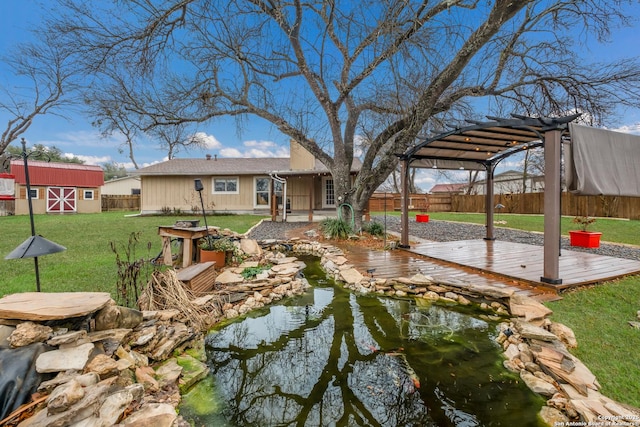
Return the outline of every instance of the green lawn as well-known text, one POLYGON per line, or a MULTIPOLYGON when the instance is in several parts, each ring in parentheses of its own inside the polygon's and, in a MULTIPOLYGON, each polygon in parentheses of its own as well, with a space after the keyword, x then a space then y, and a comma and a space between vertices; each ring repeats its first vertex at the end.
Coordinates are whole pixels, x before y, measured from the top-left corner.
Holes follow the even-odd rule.
MULTIPOLYGON (((174 224, 179 219, 200 219, 203 226, 202 217, 148 216, 129 216, 124 212, 110 212, 97 214, 57 215, 35 215, 36 233, 67 248, 66 251, 38 258, 41 288, 45 292, 92 291, 109 292, 115 296, 117 276, 115 255, 110 246, 111 241, 115 243, 122 257, 132 232, 140 232, 140 240, 131 256, 131 260, 156 257, 161 249, 161 238, 157 235, 158 226, 174 224)), ((3 260, 5 256, 31 235, 29 216, 18 216, 0 217, 0 228, 2 236, 0 243, 0 295, 36 290, 34 267, 34 259, 3 260)), ((208 224, 230 229, 240 233, 245 232, 264 217, 249 215, 206 216, 208 224)))

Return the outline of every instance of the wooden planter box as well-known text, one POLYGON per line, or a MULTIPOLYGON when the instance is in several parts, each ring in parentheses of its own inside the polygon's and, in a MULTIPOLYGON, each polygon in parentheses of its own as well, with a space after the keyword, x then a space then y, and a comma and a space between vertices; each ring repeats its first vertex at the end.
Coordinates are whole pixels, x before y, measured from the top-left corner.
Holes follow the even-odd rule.
POLYGON ((186 287, 196 294, 201 294, 209 292, 213 289, 216 276, 217 276, 214 262, 205 262, 203 263, 195 264, 177 271, 177 277, 186 287))
POLYGON ((429 220, 429 215, 425 214, 417 214, 416 217, 416 222, 428 222, 429 220))
POLYGON ((600 242, 601 232, 579 231, 569 231, 570 238, 570 242, 571 246, 583 247, 590 248, 599 248, 600 242))

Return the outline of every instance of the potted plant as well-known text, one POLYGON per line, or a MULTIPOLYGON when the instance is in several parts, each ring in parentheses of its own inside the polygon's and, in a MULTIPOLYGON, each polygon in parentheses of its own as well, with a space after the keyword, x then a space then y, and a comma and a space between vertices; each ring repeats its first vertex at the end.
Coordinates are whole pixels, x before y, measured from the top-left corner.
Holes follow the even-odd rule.
POLYGON ((209 235, 202 238, 199 243, 200 253, 200 262, 214 261, 217 267, 221 267, 225 265, 227 252, 231 252, 235 250, 235 246, 233 242, 230 238, 209 235))
POLYGON ((590 248, 598 248, 600 243, 601 232, 588 231, 588 227, 596 221, 596 219, 588 216, 576 216, 572 222, 580 225, 580 230, 569 231, 570 239, 570 244, 574 246, 590 248))

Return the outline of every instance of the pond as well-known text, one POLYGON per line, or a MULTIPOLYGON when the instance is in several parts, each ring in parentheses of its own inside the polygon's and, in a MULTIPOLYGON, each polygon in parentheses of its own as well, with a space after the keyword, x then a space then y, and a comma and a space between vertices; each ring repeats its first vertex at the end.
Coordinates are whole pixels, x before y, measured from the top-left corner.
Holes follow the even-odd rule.
POLYGON ((528 389, 519 378, 502 367, 501 348, 494 342, 498 323, 473 310, 432 304, 420 306, 413 301, 349 292, 327 280, 316 259, 308 257, 305 275, 313 287, 305 295, 283 301, 214 330, 206 339, 207 357, 212 373, 208 381, 203 381, 185 396, 180 413, 195 425, 220 426, 539 426, 537 415, 544 401, 528 389))

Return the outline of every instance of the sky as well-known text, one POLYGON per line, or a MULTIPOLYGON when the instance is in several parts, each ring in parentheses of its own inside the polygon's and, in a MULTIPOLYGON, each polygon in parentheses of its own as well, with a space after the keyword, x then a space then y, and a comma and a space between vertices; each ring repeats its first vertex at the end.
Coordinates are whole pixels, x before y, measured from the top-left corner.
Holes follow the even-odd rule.
MULTIPOLYGON (((107 162, 115 162, 129 169, 133 166, 126 152, 118 152, 124 139, 116 136, 104 139, 88 118, 75 114, 66 114, 66 118, 54 115, 38 116, 23 136, 29 146, 40 144, 58 147, 63 153, 83 159, 86 164, 103 164, 107 162)), ((240 132, 233 119, 219 119, 198 128, 207 144, 207 149, 179 153, 177 157, 203 157, 208 154, 224 157, 287 157, 289 153, 289 138, 275 130, 265 122, 257 119, 246 121, 240 132)), ((38 27, 43 15, 39 4, 45 0, 0 0, 0 57, 5 57, 16 44, 28 37, 29 29, 38 27)), ((640 21, 632 28, 620 29, 613 34, 612 43, 604 46, 593 43, 589 51, 582 52, 587 58, 592 57, 602 61, 618 59, 624 57, 640 57, 640 44, 637 37, 640 21)), ((135 157, 140 167, 166 160, 166 152, 147 140, 135 146, 135 157)), ((620 126, 615 130, 640 134, 640 111, 623 111, 618 119, 620 126)), ((416 177, 416 184, 426 192, 437 183, 448 182, 445 178, 430 170, 421 170, 416 177)), ((497 172, 518 168, 517 162, 507 160, 501 163, 497 172)), ((0 64, 0 85, 12 85, 7 74, 1 71, 4 64, 0 64)), ((628 9, 631 16, 640 17, 640 3, 628 9)), ((0 129, 4 130, 7 118, 0 113, 0 129)), ((19 147, 18 140, 11 144, 19 147)))

